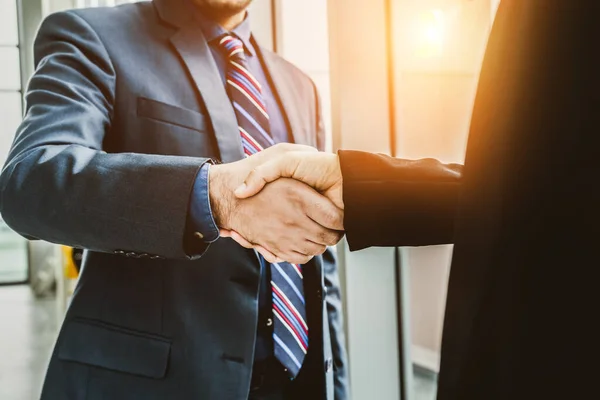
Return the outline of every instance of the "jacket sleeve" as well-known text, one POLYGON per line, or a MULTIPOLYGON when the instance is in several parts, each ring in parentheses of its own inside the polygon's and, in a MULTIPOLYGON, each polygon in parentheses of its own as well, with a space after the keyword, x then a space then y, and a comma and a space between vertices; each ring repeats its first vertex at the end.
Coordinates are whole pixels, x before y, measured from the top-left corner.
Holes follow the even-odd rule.
POLYGON ((339 156, 343 179, 343 198, 345 210, 344 224, 350 249, 354 251, 373 246, 420 246, 452 243, 455 218, 460 193, 462 165, 456 164, 445 164, 433 159, 409 160, 395 158, 383 155, 356 151, 340 151, 339 156))
POLYGON ((84 19, 72 11, 51 15, 42 23, 34 47, 36 69, 30 81, 26 96, 26 113, 17 133, 0 178, 0 212, 8 225, 23 236, 102 252, 129 251, 171 258, 191 258, 199 256, 207 247, 200 242, 184 246, 184 236, 190 193, 198 171, 207 159, 129 153, 109 154, 102 150, 105 134, 110 131, 115 97, 116 73, 107 51, 98 35, 84 19))

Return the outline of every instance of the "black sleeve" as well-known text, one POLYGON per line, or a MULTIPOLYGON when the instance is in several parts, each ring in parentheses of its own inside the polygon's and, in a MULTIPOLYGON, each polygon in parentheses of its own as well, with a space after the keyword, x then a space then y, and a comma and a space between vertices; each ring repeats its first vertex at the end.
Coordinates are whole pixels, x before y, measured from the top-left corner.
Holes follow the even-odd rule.
POLYGON ((340 151, 339 156, 343 179, 343 198, 345 206, 345 218, 344 222, 348 243, 352 251, 374 246, 419 246, 452 243, 455 217, 461 184, 460 179, 463 165, 455 164, 445 164, 433 159, 410 160, 400 159, 378 154, 354 151, 340 151))

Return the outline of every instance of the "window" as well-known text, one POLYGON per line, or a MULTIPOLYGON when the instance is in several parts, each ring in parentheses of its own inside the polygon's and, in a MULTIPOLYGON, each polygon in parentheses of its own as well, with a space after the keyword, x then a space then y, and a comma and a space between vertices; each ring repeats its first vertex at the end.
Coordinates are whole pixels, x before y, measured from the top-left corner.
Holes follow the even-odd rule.
MULTIPOLYGON (((0 0, 0 47, 0 122, 0 161, 3 165, 13 140, 15 132, 22 118, 21 66, 20 61, 17 4, 15 0, 0 0)), ((8 228, 0 218, 0 283, 6 283, 21 282, 27 280, 27 260, 26 241, 8 228)))
POLYGON ((133 2, 133 0, 76 0, 75 4, 77 8, 94 7, 114 6, 122 4, 127 3, 133 2))

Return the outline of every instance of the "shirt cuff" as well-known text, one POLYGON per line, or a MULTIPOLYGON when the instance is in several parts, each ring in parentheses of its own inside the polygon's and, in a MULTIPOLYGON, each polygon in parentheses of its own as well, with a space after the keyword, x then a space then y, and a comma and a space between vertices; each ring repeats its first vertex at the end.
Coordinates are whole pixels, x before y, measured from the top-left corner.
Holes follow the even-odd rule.
POLYGON ((193 187, 189 211, 190 226, 192 227, 195 236, 207 243, 211 243, 215 241, 219 238, 219 230, 215 223, 210 205, 209 190, 209 172, 210 164, 207 163, 202 166, 197 176, 193 187))

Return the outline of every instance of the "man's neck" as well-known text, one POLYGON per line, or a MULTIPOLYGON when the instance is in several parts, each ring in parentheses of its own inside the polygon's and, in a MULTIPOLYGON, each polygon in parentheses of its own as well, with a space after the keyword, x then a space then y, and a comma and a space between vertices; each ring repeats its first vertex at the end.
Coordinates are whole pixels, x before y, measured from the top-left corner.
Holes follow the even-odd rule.
POLYGON ((231 31, 241 24, 244 20, 246 16, 246 12, 245 10, 235 15, 222 20, 223 21, 217 21, 225 30, 230 31, 231 31))
POLYGON ((244 10, 232 16, 214 15, 208 15, 212 20, 228 31, 232 31, 243 22, 246 16, 246 10, 244 10))

